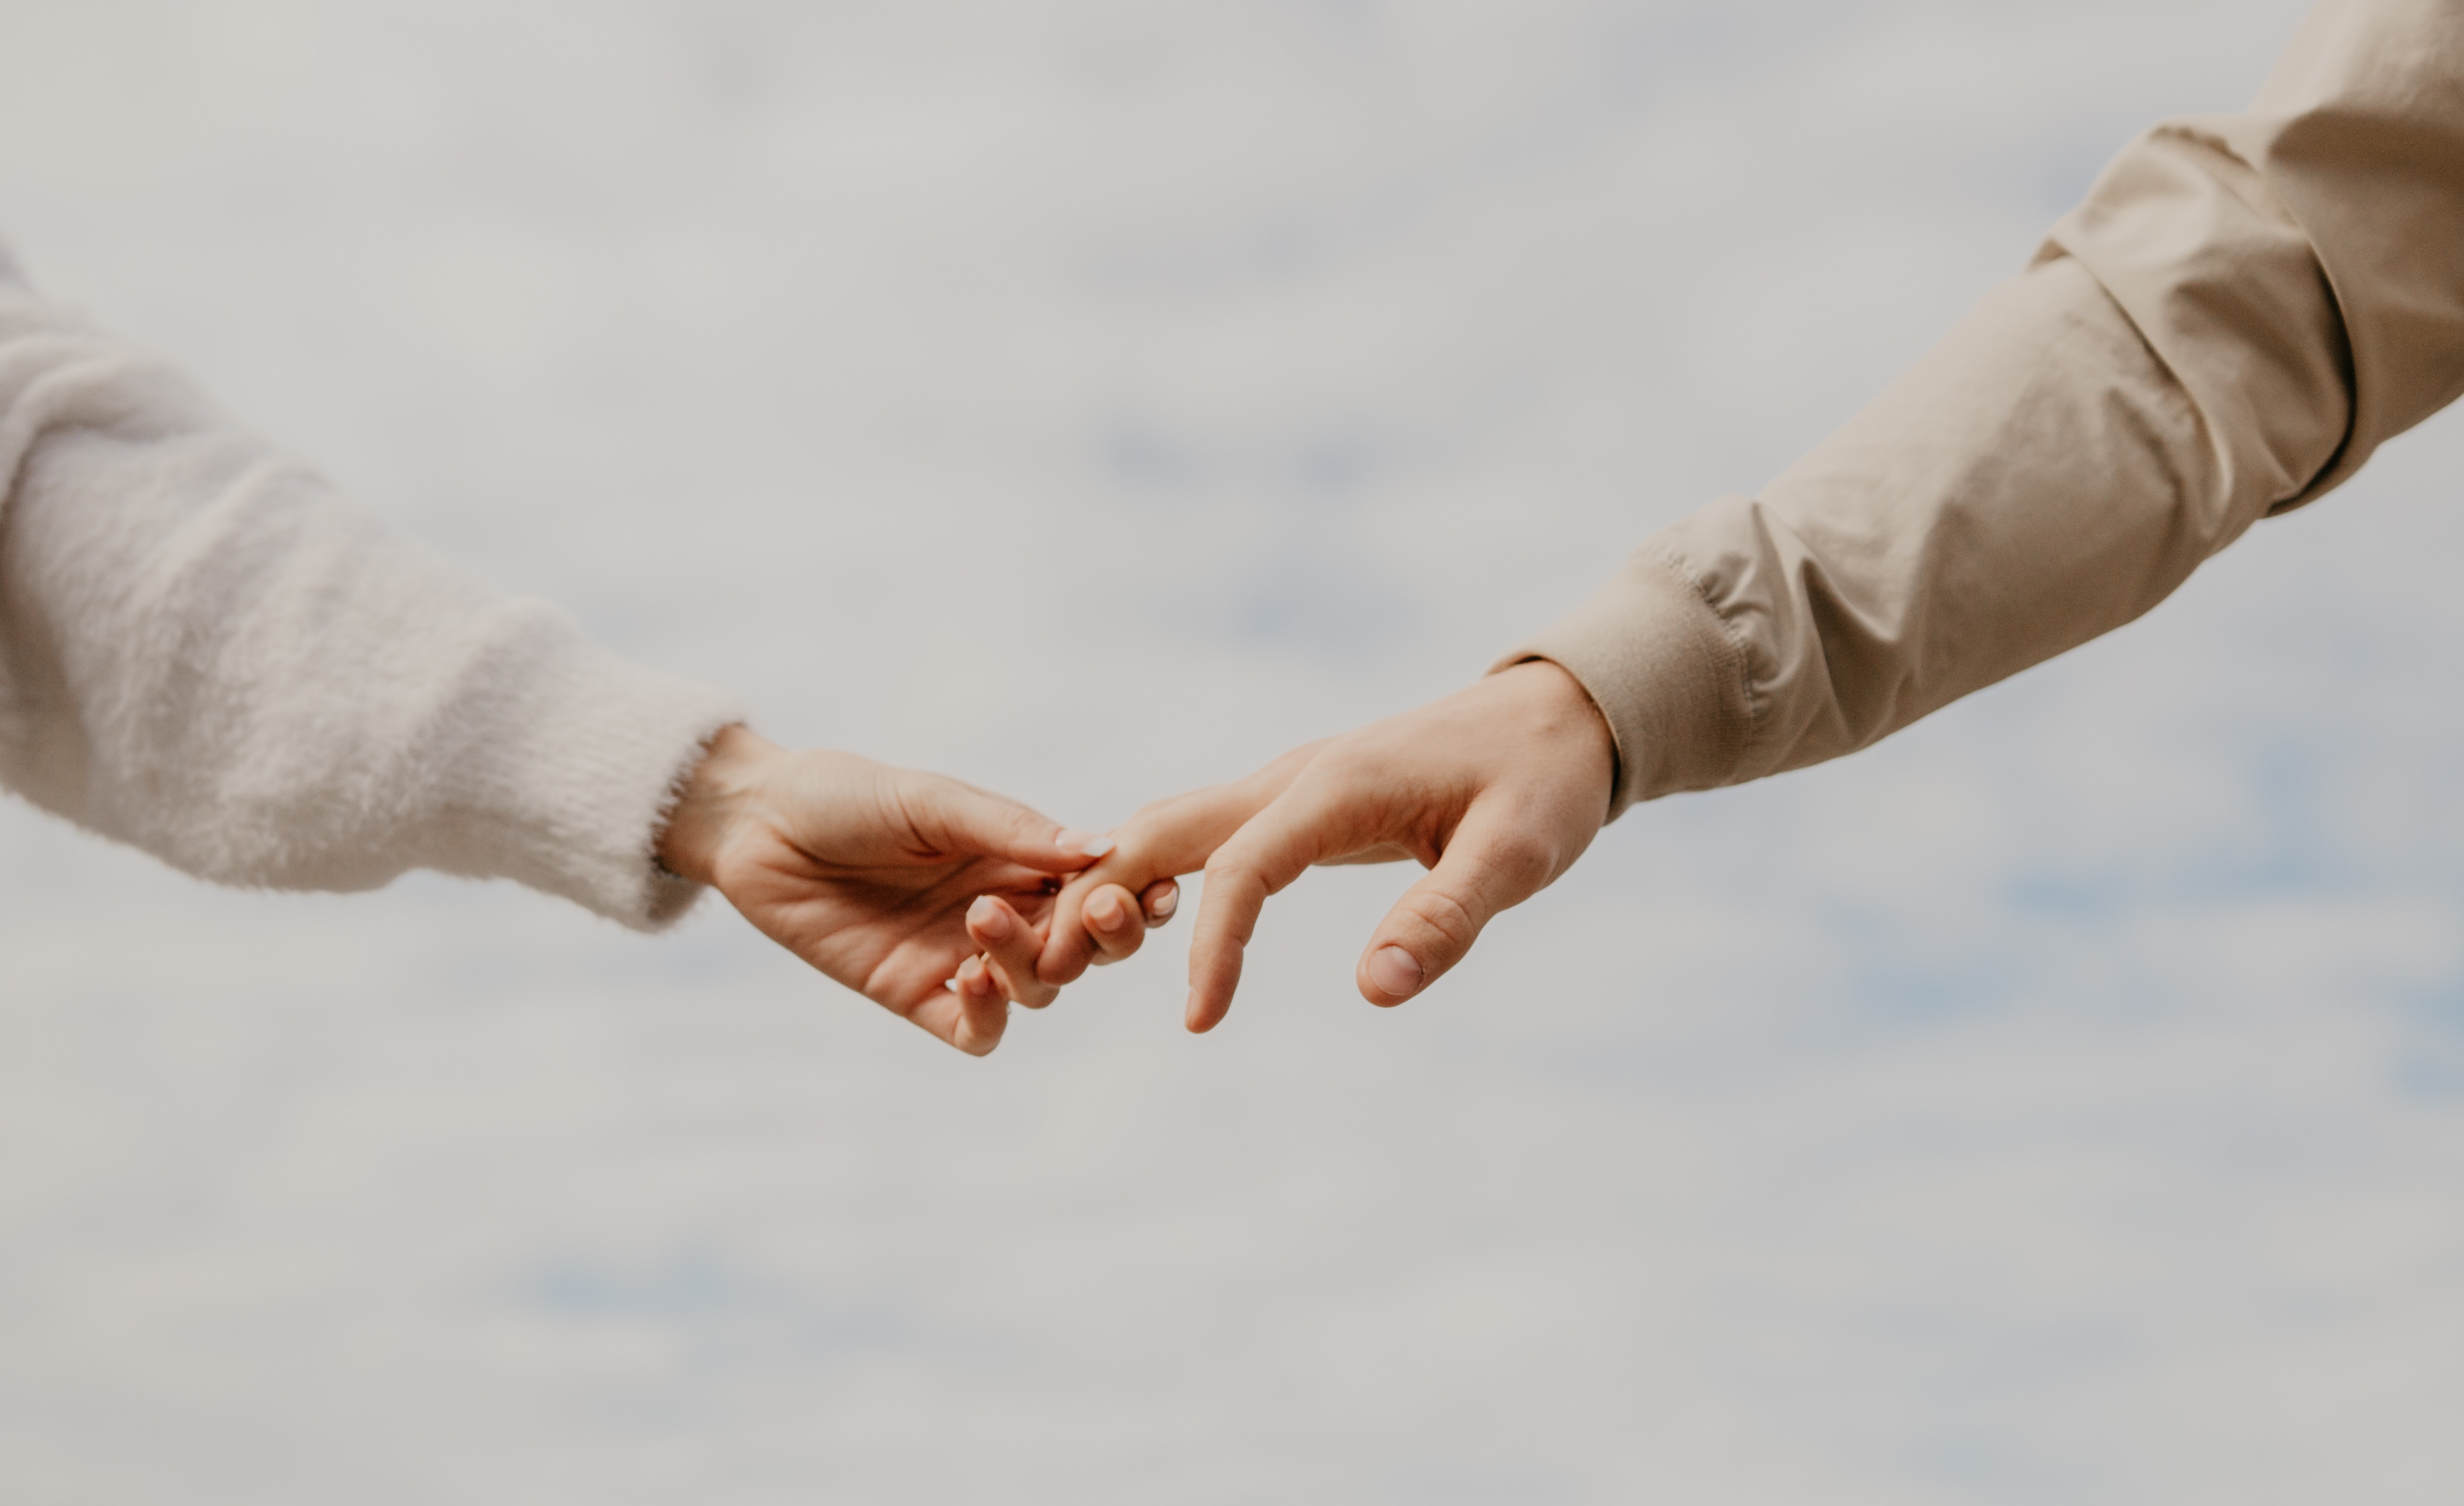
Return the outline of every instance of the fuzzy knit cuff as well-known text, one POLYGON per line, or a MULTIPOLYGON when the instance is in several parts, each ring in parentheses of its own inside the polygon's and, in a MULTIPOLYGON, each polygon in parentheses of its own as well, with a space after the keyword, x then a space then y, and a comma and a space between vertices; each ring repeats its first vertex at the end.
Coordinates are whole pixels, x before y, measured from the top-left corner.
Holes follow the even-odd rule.
POLYGON ((523 602, 539 612, 536 630, 500 644, 484 701, 465 707, 486 718, 490 733, 472 742, 452 792, 454 836, 437 865, 503 877, 561 896, 636 929, 658 929, 683 915, 702 890, 655 863, 654 847, 685 779, 712 736, 744 717, 738 705, 716 692, 637 666, 589 644, 561 615, 523 602))

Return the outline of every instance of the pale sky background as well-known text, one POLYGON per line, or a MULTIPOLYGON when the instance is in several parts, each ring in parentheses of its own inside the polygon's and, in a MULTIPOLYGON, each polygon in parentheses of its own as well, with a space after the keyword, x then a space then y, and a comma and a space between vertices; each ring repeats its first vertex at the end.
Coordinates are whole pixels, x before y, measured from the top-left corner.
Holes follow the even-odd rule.
MULTIPOLYGON (((1637 810, 1423 1001, 1381 1014, 1352 993, 1353 956, 1403 873, 1318 874, 1275 904, 1229 1025, 1182 1036, 1182 927, 970 1061, 791 963, 718 906, 650 940, 517 889, 421 877, 348 899, 215 892, 11 803, 0 809, 0 1498, 37 1503, 1552 1502, 2453 1502, 2464 1486, 2464 426, 2449 414, 2308 513, 2262 526, 2144 622, 1837 766, 1637 810)), ((736 689, 773 735, 953 771, 1084 826, 1448 689, 1592 588, 1653 527, 1775 473, 1943 333, 2147 122, 2245 101, 2305 9, 2290 0, 1998 3, 1213 0, 429 0, 417 5, 15 0, 0 22, 0 226, 40 283, 163 353, 372 508, 649 663, 736 689)))

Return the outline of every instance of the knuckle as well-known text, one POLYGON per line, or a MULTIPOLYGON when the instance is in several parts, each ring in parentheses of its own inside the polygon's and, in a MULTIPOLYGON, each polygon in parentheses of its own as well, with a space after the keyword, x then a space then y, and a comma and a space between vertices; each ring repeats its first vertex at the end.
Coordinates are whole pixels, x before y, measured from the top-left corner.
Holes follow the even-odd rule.
POLYGON ((1338 798, 1369 781, 1392 777, 1391 767, 1381 770, 1374 750, 1364 748, 1352 733, 1330 741, 1291 783, 1296 792, 1327 794, 1338 798))
POLYGON ((1467 949, 1476 938, 1482 923, 1472 904, 1444 889, 1426 889, 1406 898, 1403 907, 1438 939, 1458 949, 1467 949))
POLYGON ((1519 887, 1536 887, 1545 882, 1556 863, 1552 844, 1536 837, 1517 834, 1501 839, 1483 853, 1484 862, 1501 877, 1519 887))
POLYGON ((1279 834, 1243 831, 1211 854, 1202 871, 1209 890, 1242 891, 1251 889, 1269 895, 1281 887, 1275 877, 1278 866, 1275 856, 1279 834))

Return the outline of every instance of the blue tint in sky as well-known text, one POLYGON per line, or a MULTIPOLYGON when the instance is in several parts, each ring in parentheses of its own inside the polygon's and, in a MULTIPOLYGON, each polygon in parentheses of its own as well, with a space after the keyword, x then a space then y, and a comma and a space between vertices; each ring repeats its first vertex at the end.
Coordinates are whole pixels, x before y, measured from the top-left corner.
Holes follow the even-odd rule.
MULTIPOLYGON (((2464 995, 2463 598, 2464 433, 2442 418, 2314 510, 2261 526, 2145 621, 1835 766, 1632 812, 1426 998, 1386 1014, 1352 993, 1356 952, 1403 874, 1316 873, 1270 907, 1232 1021, 1188 1039, 1175 933, 968 1062, 795 966, 716 907, 650 941, 516 890, 421 878, 349 900, 213 892, 11 806, 0 831, 0 1496, 102 1501, 2449 1501, 2464 1484, 2450 1438, 2464 1393, 2464 1121, 2453 1001, 2464 995)), ((2013 271, 2113 148, 2154 119, 2245 99, 2301 13, 2286 3, 1694 5, 755 4, 231 4, 21 7, 0 54, 0 223, 43 283, 175 360, 397 524, 575 612, 623 652, 736 688, 773 735, 951 770, 1087 826, 1453 688, 1592 588, 1652 529, 1786 466, 2013 271)))

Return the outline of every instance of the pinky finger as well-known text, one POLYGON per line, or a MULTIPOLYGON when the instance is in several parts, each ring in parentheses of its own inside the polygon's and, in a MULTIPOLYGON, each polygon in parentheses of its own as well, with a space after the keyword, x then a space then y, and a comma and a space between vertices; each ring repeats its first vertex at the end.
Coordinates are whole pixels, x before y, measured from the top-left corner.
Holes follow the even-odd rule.
POLYGON ((982 957, 970 957, 953 981, 960 1011, 952 1043, 972 1056, 988 1055, 1000 1042, 1008 1021, 1008 1002, 982 957))

